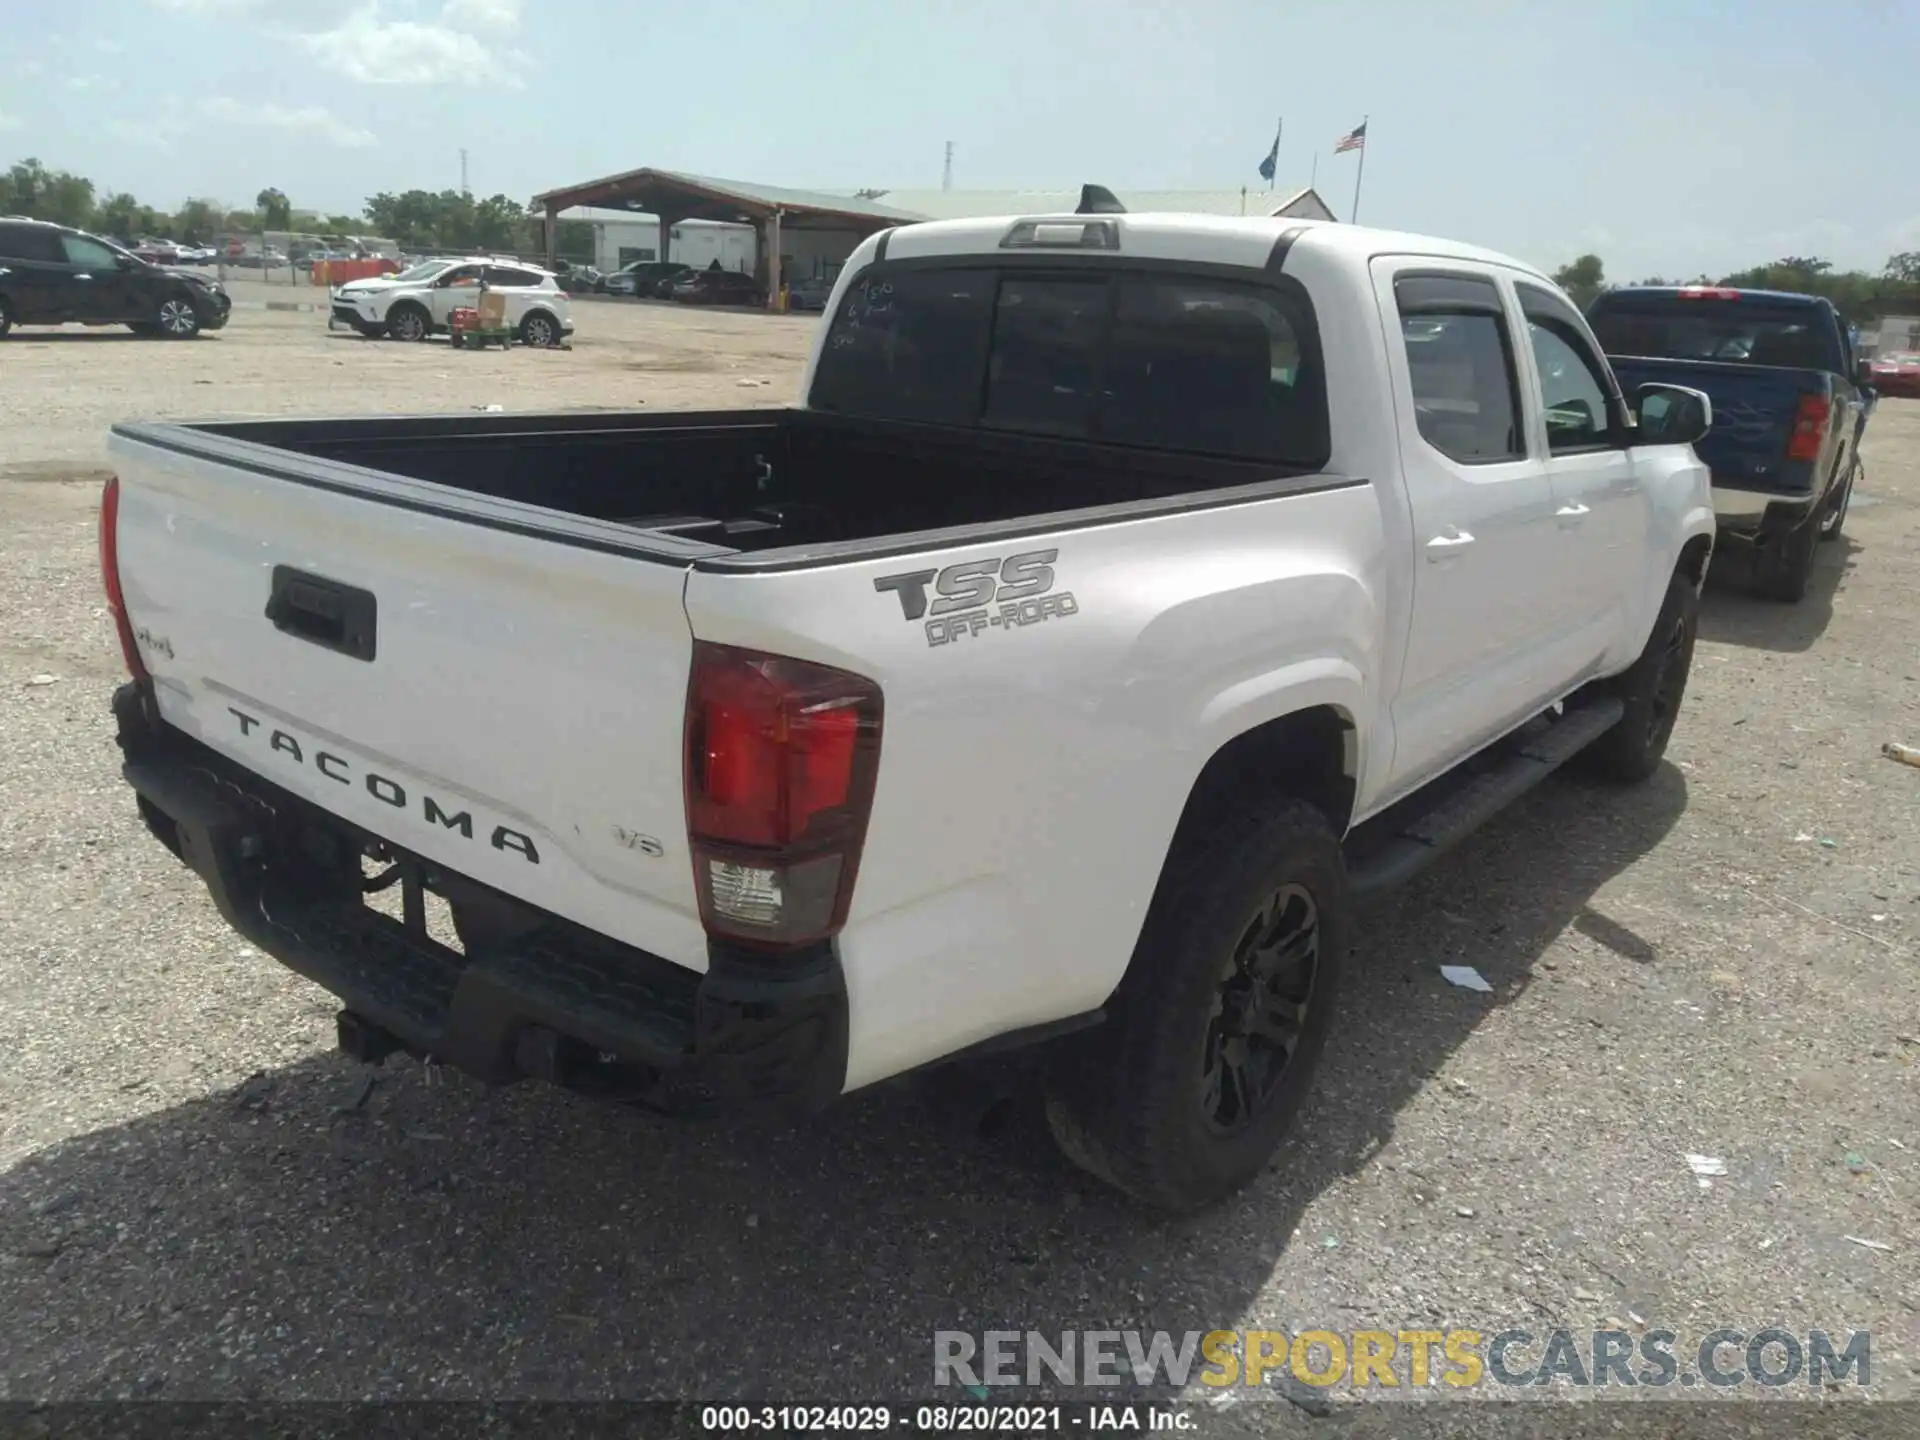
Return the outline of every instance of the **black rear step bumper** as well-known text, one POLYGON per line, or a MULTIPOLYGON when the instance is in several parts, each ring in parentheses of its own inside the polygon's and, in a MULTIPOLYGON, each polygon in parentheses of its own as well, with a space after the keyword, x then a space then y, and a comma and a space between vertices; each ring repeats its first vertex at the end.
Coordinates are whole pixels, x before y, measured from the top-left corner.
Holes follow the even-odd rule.
POLYGON ((464 955, 427 935, 420 886, 477 887, 388 846, 408 888, 405 921, 378 913, 363 903, 360 857, 373 838, 229 761, 160 720, 149 690, 130 682, 113 697, 124 771, 150 832, 202 878, 223 918, 251 943, 341 999, 342 1048, 368 1061, 400 1048, 499 1084, 533 1076, 689 1114, 728 1110, 813 1111, 833 1101, 844 1087, 848 1026, 844 977, 831 945, 774 960, 714 944, 704 976, 549 915, 520 938, 464 955))

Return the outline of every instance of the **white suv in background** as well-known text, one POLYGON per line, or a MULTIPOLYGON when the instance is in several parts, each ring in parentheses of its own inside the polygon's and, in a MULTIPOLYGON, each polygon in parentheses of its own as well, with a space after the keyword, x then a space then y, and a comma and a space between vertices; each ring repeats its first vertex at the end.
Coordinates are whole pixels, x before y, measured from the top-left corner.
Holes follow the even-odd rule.
POLYGON ((332 291, 331 321, 348 325, 363 335, 417 341, 450 328, 452 311, 460 307, 477 307, 481 289, 506 295, 506 318, 523 344, 538 347, 557 345, 574 330, 568 298, 550 273, 511 258, 480 257, 461 260, 430 260, 396 274, 352 281, 332 291))

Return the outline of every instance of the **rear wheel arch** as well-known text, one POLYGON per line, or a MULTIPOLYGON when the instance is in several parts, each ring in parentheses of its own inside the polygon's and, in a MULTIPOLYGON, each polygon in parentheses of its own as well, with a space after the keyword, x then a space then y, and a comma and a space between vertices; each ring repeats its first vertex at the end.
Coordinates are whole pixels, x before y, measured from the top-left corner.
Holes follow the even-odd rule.
POLYGON ((1697 592, 1703 588, 1711 556, 1713 541, 1710 535, 1696 535, 1689 539, 1682 548, 1676 567, 1676 573, 1686 575, 1697 592))
POLYGON ((1251 795, 1281 795, 1306 802, 1324 814, 1336 835, 1344 834, 1353 813, 1359 768, 1358 730, 1352 715, 1340 706, 1322 702, 1252 726, 1219 746, 1196 777, 1176 828, 1174 846, 1196 829, 1217 821, 1223 810, 1244 806, 1251 795))

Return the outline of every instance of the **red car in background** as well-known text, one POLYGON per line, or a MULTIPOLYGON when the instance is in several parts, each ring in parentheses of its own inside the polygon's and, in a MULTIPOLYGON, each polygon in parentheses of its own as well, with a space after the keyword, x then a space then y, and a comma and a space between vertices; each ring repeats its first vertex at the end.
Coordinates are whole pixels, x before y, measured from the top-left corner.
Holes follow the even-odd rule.
POLYGON ((1875 357, 1870 363, 1870 382, 1883 398, 1888 396, 1920 399, 1920 352, 1894 352, 1875 357))

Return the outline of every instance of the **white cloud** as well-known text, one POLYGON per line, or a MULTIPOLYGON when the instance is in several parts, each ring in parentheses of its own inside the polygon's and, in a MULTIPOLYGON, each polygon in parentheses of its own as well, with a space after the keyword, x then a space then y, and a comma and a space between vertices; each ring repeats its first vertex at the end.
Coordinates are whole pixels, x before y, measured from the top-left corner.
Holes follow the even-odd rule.
POLYGON ((29 58, 18 61, 14 67, 16 73, 23 77, 33 77, 39 75, 43 68, 42 63, 36 59, 29 58))
POLYGON ((216 15, 238 14, 260 8, 262 0, 149 0, 149 3, 160 9, 178 13, 216 15))
POLYGON ((369 131, 340 118, 321 106, 288 107, 269 102, 243 102, 230 97, 216 96, 202 99, 197 107, 200 114, 209 120, 242 127, 280 130, 309 136, 342 148, 365 148, 378 144, 377 137, 369 131))
POLYGON ((117 90, 120 82, 109 76, 94 74, 84 74, 70 77, 65 83, 69 89, 84 92, 105 92, 117 90))
POLYGON ((23 128, 24 122, 17 117, 4 112, 0 112, 0 132, 12 131, 23 128))
POLYGON ((172 116, 162 116, 143 120, 108 119, 103 126, 109 135, 126 144, 153 149, 169 149, 176 138, 185 133, 188 127, 183 120, 172 116))
POLYGON ((517 30, 521 21, 522 0, 447 0, 442 12, 442 22, 450 28, 505 35, 517 30))
POLYGON ((377 6, 371 4, 351 13, 334 30, 295 37, 321 65, 358 82, 373 84, 435 84, 504 85, 519 89, 521 82, 483 42, 471 34, 439 24, 382 20, 377 6))

